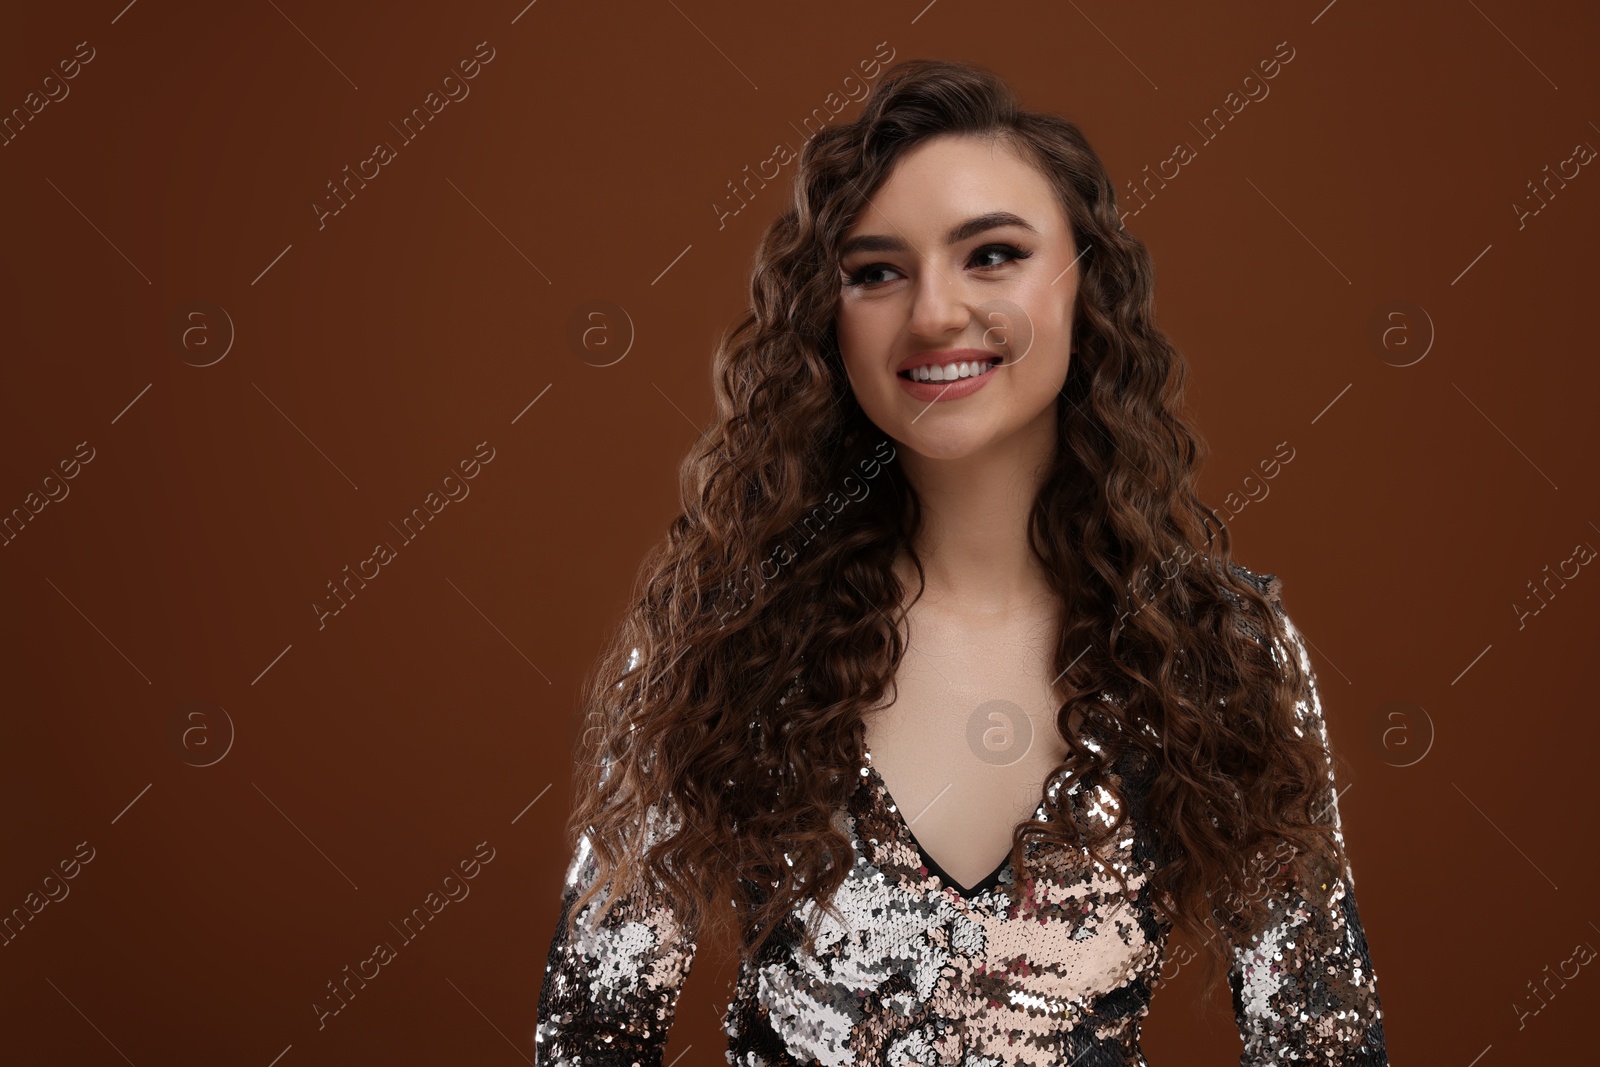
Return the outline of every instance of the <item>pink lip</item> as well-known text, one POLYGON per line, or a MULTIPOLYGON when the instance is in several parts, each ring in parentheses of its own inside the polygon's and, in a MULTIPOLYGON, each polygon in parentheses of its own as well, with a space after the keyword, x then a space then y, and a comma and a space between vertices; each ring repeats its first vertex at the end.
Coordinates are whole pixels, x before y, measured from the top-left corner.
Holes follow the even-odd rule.
MULTIPOLYGON (((901 388, 913 398, 926 403, 958 400, 971 395, 985 386, 999 371, 999 367, 995 366, 977 376, 952 380, 923 382, 912 380, 897 374, 896 379, 901 388)), ((921 362, 908 361, 908 367, 920 366, 928 362, 942 363, 953 357, 956 362, 963 361, 962 356, 950 353, 940 360, 920 360, 920 356, 912 358, 921 362)), ((967 350, 971 354, 970 358, 993 357, 994 353, 984 353, 967 350)))

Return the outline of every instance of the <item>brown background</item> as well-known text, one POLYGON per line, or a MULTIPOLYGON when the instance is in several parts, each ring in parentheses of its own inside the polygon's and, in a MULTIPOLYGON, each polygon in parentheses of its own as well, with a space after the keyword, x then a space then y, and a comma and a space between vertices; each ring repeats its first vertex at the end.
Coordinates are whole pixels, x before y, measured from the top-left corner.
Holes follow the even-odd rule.
MULTIPOLYGON (((1600 578, 1583 571, 1520 628, 1513 605, 1582 543, 1597 545, 1592 316, 1600 178, 1587 166, 1521 228, 1512 206, 1581 142, 1599 145, 1595 9, 1486 0, 1418 4, 962 4, 534 3, 419 5, 112 2, 12 10, 0 39, 0 110, 10 112, 85 40, 95 57, 0 153, 6 215, 3 512, 23 505, 85 440, 95 457, 0 552, 7 656, 0 911, 19 907, 83 841, 95 857, 1 952, 7 1063, 517 1063, 526 1060, 559 886, 577 681, 624 604, 639 559, 674 514, 677 462, 710 417, 709 348, 740 308, 758 234, 789 197, 792 165, 719 229, 728 183, 756 166, 879 48, 991 65, 1033 106, 1078 120, 1121 184, 1189 141, 1198 154, 1129 224, 1155 255, 1161 322, 1192 363, 1194 404, 1211 447, 1207 502, 1270 489, 1234 517, 1237 559, 1285 578, 1285 603, 1314 646, 1334 745, 1347 762, 1341 808, 1397 1063, 1526 1065, 1591 1055, 1600 978, 1585 968, 1519 1028, 1515 1007, 1582 942, 1598 946, 1591 678, 1600 578), (484 40, 494 60, 322 230, 310 204, 484 40), (471 885, 320 1031, 313 1005, 483 840, 496 851, 471 885), (636 332, 625 359, 601 369, 571 342, 571 323, 595 299, 620 307, 636 332), (1193 128, 1286 40, 1295 57, 1212 143, 1193 128), (484 440, 495 456, 412 544, 392 532, 484 440), (322 628, 312 606, 381 539, 404 547, 322 628), (1404 299, 1406 348, 1373 344, 1373 321, 1404 299), (1268 483, 1246 480, 1286 440, 1296 456, 1268 483)), ((1154 1066, 1236 1063, 1239 1048, 1225 1004, 1196 1015, 1192 968, 1158 993, 1144 1032, 1154 1066)), ((731 956, 706 946, 685 991, 666 1059, 720 1065, 731 956)))

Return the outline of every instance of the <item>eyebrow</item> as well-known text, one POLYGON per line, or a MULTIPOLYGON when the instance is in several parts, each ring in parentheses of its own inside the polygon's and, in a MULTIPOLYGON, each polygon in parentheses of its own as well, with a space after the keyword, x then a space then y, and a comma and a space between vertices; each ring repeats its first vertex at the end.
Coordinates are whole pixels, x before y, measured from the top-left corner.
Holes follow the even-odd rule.
MULTIPOLYGON (((946 245, 954 245, 986 231, 1005 226, 1019 226, 1038 236, 1040 232, 1024 219, 1012 213, 1004 211, 994 211, 973 217, 952 228, 946 236, 946 245)), ((899 236, 876 234, 865 234, 850 238, 843 242, 840 252, 841 259, 857 251, 878 252, 908 252, 908 244, 899 236)))

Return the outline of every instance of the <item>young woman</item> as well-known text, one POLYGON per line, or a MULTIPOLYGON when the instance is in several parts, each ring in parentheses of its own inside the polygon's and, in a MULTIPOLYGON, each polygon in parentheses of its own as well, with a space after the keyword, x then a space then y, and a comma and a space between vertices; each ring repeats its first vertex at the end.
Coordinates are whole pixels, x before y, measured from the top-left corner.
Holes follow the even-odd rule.
POLYGON ((1246 1063, 1387 1064, 1380 1004, 1340 830, 1333 765, 1310 657, 1281 603, 1279 582, 1230 561, 1230 534, 1194 493, 1203 446, 1182 412, 1185 363, 1154 324, 1147 248, 1121 226, 1110 179, 1078 128, 1059 117, 1022 111, 1003 82, 983 68, 918 59, 887 71, 855 120, 815 134, 797 162, 795 203, 767 229, 753 272, 750 309, 716 353, 717 419, 684 467, 683 512, 644 567, 639 596, 590 679, 562 908, 539 1001, 536 1049, 540 1064, 657 1065, 699 938, 715 925, 742 946, 742 969, 724 1021, 733 1065, 1143 1065, 1138 1033, 1154 988, 1180 964, 1165 953, 1174 926, 1200 944, 1210 992, 1226 967, 1246 1063))

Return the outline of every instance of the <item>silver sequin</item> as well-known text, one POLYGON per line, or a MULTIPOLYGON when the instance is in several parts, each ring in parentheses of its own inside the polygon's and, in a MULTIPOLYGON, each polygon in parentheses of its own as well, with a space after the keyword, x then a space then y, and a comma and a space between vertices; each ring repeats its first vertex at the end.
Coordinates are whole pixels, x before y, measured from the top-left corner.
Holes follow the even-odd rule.
MULTIPOLYGON (((1142 892, 1147 871, 1134 860, 1138 826, 1128 822, 1109 859, 1128 880, 1129 893, 1088 853, 1029 843, 1026 883, 1014 907, 997 885, 966 896, 928 870, 880 778, 865 764, 848 805, 835 820, 851 839, 857 860, 832 901, 846 920, 842 926, 809 900, 797 908, 758 960, 745 962, 724 1019, 728 1062, 736 1067, 877 1064, 977 1067, 1082 1065, 1146 1067, 1138 1029, 1159 980, 1170 926, 1142 892), (814 954, 800 953, 798 934, 807 922, 817 931, 814 954)), ((1245 1064, 1388 1065, 1376 981, 1347 866, 1342 880, 1313 899, 1280 897, 1273 905, 1281 918, 1249 945, 1234 951, 1229 975, 1245 1064)), ((596 872, 586 839, 571 860, 538 1007, 537 1064, 657 1067, 696 945, 694 933, 682 928, 662 901, 645 895, 621 901, 598 929, 568 940, 564 921, 578 891, 596 872)), ((1329 743, 1305 641, 1289 623, 1288 640, 1309 682, 1297 705, 1302 727, 1329 743)), ((1101 783, 1074 781, 1068 790, 1087 815, 1113 821, 1118 801, 1101 783)), ((1336 784, 1330 766, 1327 804, 1338 829, 1336 784)), ((998 880, 1013 885, 1017 874, 1008 862, 998 880)), ((1249 575, 1266 590, 1273 576, 1249 575)))

